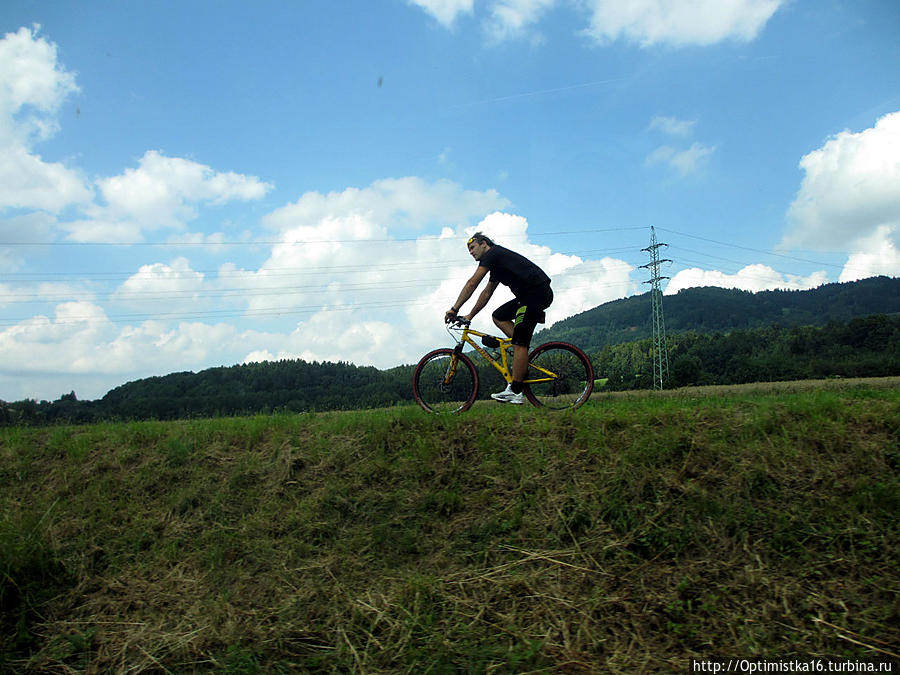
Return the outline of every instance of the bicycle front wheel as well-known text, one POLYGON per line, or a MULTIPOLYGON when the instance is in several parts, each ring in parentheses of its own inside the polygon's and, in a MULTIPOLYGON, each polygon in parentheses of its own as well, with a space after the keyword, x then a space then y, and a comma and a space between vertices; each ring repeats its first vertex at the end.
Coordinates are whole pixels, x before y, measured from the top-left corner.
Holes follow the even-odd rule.
POLYGON ((582 405, 591 395, 594 382, 593 368, 589 359, 581 350, 571 344, 560 342, 551 342, 539 346, 530 353, 529 366, 524 393, 533 405, 556 410, 575 409, 582 405))
POLYGON ((478 388, 478 376, 474 365, 468 357, 449 348, 442 348, 425 355, 416 366, 413 376, 413 391, 415 399, 424 410, 434 413, 459 413, 469 409, 476 399, 478 388))

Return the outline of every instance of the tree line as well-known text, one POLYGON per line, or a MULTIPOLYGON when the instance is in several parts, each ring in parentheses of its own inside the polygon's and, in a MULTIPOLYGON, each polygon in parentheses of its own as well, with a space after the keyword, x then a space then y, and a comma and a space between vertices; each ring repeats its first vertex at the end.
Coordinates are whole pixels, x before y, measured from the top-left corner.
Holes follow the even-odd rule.
MULTIPOLYGON (((0 405, 0 424, 86 423, 110 420, 165 420, 278 412, 298 412, 374 408, 412 402, 412 364, 384 370, 345 363, 310 363, 298 359, 208 369, 197 373, 187 372, 143 379, 117 387, 97 401, 79 401, 73 391, 52 402, 29 400, 0 405)), ((711 333, 689 331, 668 337, 669 387, 843 377, 900 376, 900 316, 882 314, 814 326, 785 327, 774 324, 759 328, 711 333)), ((650 338, 610 345, 590 354, 598 378, 611 390, 653 388, 653 342, 650 338)), ((478 358, 482 398, 503 385, 498 373, 478 358)))
MULTIPOLYGON (((833 377, 874 377, 900 375, 900 315, 872 315, 844 322, 832 321, 824 326, 785 327, 774 324, 762 328, 705 334, 693 331, 671 335, 667 340, 669 371, 668 387, 814 379, 833 377)), ((605 386, 615 390, 653 388, 653 339, 606 346, 592 357, 598 377, 608 378, 605 386)))

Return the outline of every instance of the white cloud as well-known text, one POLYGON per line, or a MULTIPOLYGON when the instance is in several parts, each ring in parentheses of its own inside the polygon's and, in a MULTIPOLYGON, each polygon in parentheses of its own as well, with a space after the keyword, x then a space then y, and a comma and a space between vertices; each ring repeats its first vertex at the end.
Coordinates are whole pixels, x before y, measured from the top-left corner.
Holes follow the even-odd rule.
POLYGON ((841 273, 839 281, 845 282, 880 275, 900 277, 900 250, 898 250, 898 226, 879 226, 875 233, 863 239, 858 242, 858 250, 850 255, 841 273))
POLYGON ((682 176, 686 176, 697 171, 710 156, 715 152, 716 148, 708 146, 695 142, 687 150, 679 150, 670 146, 661 146, 652 152, 647 158, 645 163, 649 166, 661 164, 668 166, 682 176))
MULTIPOLYGON (((581 32, 597 43, 605 45, 620 39, 647 47, 661 44, 677 46, 709 45, 728 40, 748 42, 754 39, 785 0, 564 0, 560 2, 580 11, 586 10, 590 17, 588 27, 581 32)), ((489 17, 484 21, 488 37, 493 41, 529 37, 535 42, 543 42, 543 37, 535 27, 543 15, 556 4, 558 0, 491 0, 485 3, 489 17)), ((410 4, 420 7, 447 28, 452 28, 459 15, 474 13, 474 0, 409 0, 410 4)))
POLYGON ((182 257, 174 260, 171 264, 157 263, 141 266, 137 273, 128 278, 111 296, 110 300, 119 304, 140 309, 145 312, 175 312, 190 308, 196 311, 202 310, 204 304, 199 295, 204 290, 204 275, 192 269, 188 260, 182 257))
MULTIPOLYGON (((299 358, 308 361, 342 361, 385 368, 396 365, 405 355, 396 351, 406 344, 399 332, 399 327, 386 321, 356 319, 354 312, 342 311, 338 308, 326 308, 298 324, 296 329, 283 340, 277 356, 273 360, 299 358)), ((258 356, 261 352, 252 352, 248 357, 258 356)))
POLYGON ((207 166, 186 159, 167 157, 157 151, 147 151, 135 169, 128 169, 121 175, 98 180, 95 185, 105 204, 93 203, 94 189, 79 172, 59 162, 45 161, 32 147, 58 132, 58 112, 64 100, 79 90, 74 75, 57 64, 57 47, 37 34, 37 29, 20 28, 16 33, 7 33, 0 42, 0 208, 34 209, 57 213, 70 206, 81 206, 86 218, 60 224, 74 241, 139 241, 145 230, 163 228, 182 229, 187 222, 197 217, 197 207, 202 204, 217 205, 236 200, 260 199, 272 187, 255 177, 229 172, 217 172, 207 166))
POLYGON ((89 281, 82 280, 70 282, 66 281, 30 281, 26 276, 26 280, 0 284, 0 308, 5 308, 9 310, 4 317, 4 323, 10 322, 9 314, 22 314, 21 307, 50 306, 66 301, 85 302, 94 302, 97 295, 93 286, 89 281))
POLYGON ((147 151, 141 159, 137 168, 130 168, 120 175, 98 180, 97 185, 106 205, 93 204, 85 209, 87 219, 62 224, 72 240, 82 242, 110 241, 117 242, 140 241, 144 231, 165 228, 180 230, 198 215, 198 205, 205 204, 217 205, 236 200, 243 201, 261 199, 273 187, 256 177, 229 172, 216 172, 211 167, 186 159, 166 156, 158 151, 147 151))
POLYGON ((749 41, 756 37, 784 0, 627 0, 584 0, 591 13, 590 27, 584 32, 602 45, 621 39, 647 47, 659 44, 678 46, 693 45, 709 45, 726 40, 749 41))
POLYGON ((250 200, 262 198, 271 186, 254 177, 237 174, 216 172, 208 166, 184 158, 168 157, 157 151, 147 151, 136 169, 128 169, 121 175, 99 180, 98 186, 107 206, 103 209, 108 214, 148 226, 179 227, 183 222, 196 216, 195 204, 201 202, 221 204, 231 200, 250 200))
POLYGON ((242 362, 244 365, 252 363, 256 363, 269 361, 272 362, 280 360, 279 358, 266 349, 259 349, 251 352, 246 356, 242 362))
POLYGON ((392 253, 403 247, 403 243, 388 243, 387 229, 358 214, 339 217, 327 217, 316 225, 298 226, 280 233, 284 243, 275 244, 269 257, 257 271, 235 271, 236 275, 257 291, 270 291, 271 294, 248 295, 247 310, 258 312, 271 310, 276 307, 284 311, 333 303, 343 304, 350 295, 364 302, 373 295, 382 293, 391 273, 378 264, 392 260, 392 253), (296 276, 285 277, 284 271, 296 271, 296 276))
MULTIPOLYGON (((695 141, 688 149, 681 149, 668 145, 663 145, 655 149, 645 160, 645 166, 663 165, 667 166, 683 177, 696 172, 703 164, 717 149, 713 146, 708 146, 695 141)), ((649 125, 650 131, 658 131, 672 137, 687 138, 692 135, 696 122, 665 116, 654 116, 649 125)))
POLYGON ((496 0, 490 10, 491 16, 486 25, 488 33, 492 40, 499 42, 509 39, 530 36, 533 42, 539 43, 544 40, 538 33, 529 33, 530 29, 541 17, 548 10, 555 4, 556 0, 496 0))
POLYGON ((0 142, 9 143, 11 135, 16 141, 32 138, 46 139, 59 129, 55 115, 63 101, 71 94, 80 90, 75 82, 75 75, 58 66, 56 45, 37 37, 37 25, 33 30, 23 27, 15 33, 7 33, 0 42, 0 142))
POLYGON ((88 201, 92 195, 81 174, 57 162, 46 162, 33 151, 34 144, 52 137, 59 129, 57 114, 60 106, 67 97, 78 90, 74 75, 57 65, 57 46, 37 36, 36 31, 22 27, 15 33, 7 33, 0 42, 0 208, 28 208, 57 212, 69 205, 88 201))
POLYGON ((673 117, 665 116, 655 116, 651 121, 649 127, 652 130, 657 130, 671 136, 682 137, 688 137, 692 134, 696 121, 681 120, 673 117))
POLYGON ((59 163, 46 162, 38 155, 29 152, 26 147, 19 145, 10 145, 0 150, 0 207, 35 209, 57 212, 72 204, 83 203, 89 200, 92 195, 79 173, 59 163))
POLYGON ((804 156, 799 163, 805 175, 798 193, 788 212, 788 229, 783 242, 784 247, 799 246, 819 249, 848 248, 887 227, 896 228, 900 223, 900 111, 883 116, 873 127, 858 133, 844 131, 831 138, 820 148, 804 156))
POLYGON ((233 325, 180 322, 148 321, 135 325, 117 326, 99 305, 89 302, 68 302, 57 305, 55 317, 38 316, 0 330, 0 350, 4 355, 4 367, 0 373, 0 380, 4 385, 4 396, 13 399, 16 389, 23 390, 20 397, 26 396, 50 399, 75 388, 80 398, 97 398, 113 387, 135 378, 234 362, 235 357, 249 342, 239 338, 233 325), (43 389, 36 392, 37 382, 43 389))
POLYGON ((685 288, 710 286, 743 290, 753 292, 778 289, 789 290, 804 290, 817 287, 827 282, 827 274, 823 271, 817 271, 806 277, 788 274, 784 275, 763 264, 753 264, 740 269, 737 273, 731 275, 720 271, 691 268, 679 271, 669 282, 664 291, 664 295, 673 295, 685 288))
MULTIPOLYGON (((301 319, 289 334, 271 333, 243 353, 242 360, 251 361, 299 357, 312 360, 341 360, 384 367, 413 362, 425 351, 448 341, 441 319, 475 268, 465 249, 466 238, 477 229, 535 261, 551 275, 556 298, 548 313, 548 324, 637 290, 628 275, 633 268, 622 261, 607 259, 595 261, 556 252, 528 241, 528 223, 524 217, 498 211, 486 215, 476 224, 442 228, 441 235, 402 240, 391 239, 386 228, 361 215, 345 215, 356 211, 343 192, 340 200, 345 216, 323 218, 318 224, 295 227, 281 234, 286 243, 275 246, 269 259, 256 271, 232 271, 244 277, 242 283, 262 292, 268 289, 273 295, 247 295, 248 311, 257 316, 273 314, 276 306, 286 313, 301 312, 301 319), (288 269, 299 273, 293 282, 285 280, 288 269)), ((475 320, 482 329, 496 331, 489 314, 512 295, 501 286, 488 306, 475 320)), ((355 192, 364 204, 370 201, 363 191, 355 192)))
POLYGON ((326 195, 316 192, 305 193, 297 202, 278 209, 263 218, 263 224, 275 230, 284 230, 302 226, 317 226, 326 219, 358 216, 373 220, 378 223, 390 223, 395 227, 410 227, 419 228, 431 224, 458 225, 490 210, 508 207, 509 202, 495 190, 478 191, 468 190, 449 180, 438 180, 430 184, 417 177, 378 180, 363 189, 350 187, 342 192, 332 192, 326 195))
POLYGON ((4 355, 4 373, 86 373, 95 370, 106 373, 109 362, 102 349, 102 343, 109 334, 110 325, 104 310, 91 302, 68 302, 57 305, 55 317, 37 316, 0 331, 0 350, 4 355))
POLYGON ((432 16, 440 23, 448 28, 452 26, 459 14, 466 13, 471 14, 473 11, 474 0, 409 0, 410 4, 416 5, 432 16))
POLYGON ((294 288, 282 290, 278 296, 258 295, 249 298, 248 311, 260 312, 276 306, 288 311, 311 307, 355 307, 355 316, 402 312, 402 307, 407 304, 420 313, 423 307, 422 291, 439 286, 446 280, 462 286, 467 269, 462 229, 475 218, 509 203, 494 190, 480 192, 465 190, 453 182, 444 180, 428 183, 419 178, 408 177, 378 181, 364 189, 350 188, 342 192, 325 195, 315 192, 305 194, 296 202, 276 210, 262 219, 268 227, 279 230, 284 243, 274 246, 268 260, 255 272, 244 272, 246 281, 259 290, 283 288, 286 284, 284 270, 305 270, 294 288), (445 232, 455 232, 456 239, 435 239, 429 236, 416 239, 396 239, 390 232, 423 226, 435 222, 447 223, 445 232))
POLYGON ((179 370, 207 367, 211 360, 220 362, 222 356, 230 355, 238 346, 235 342, 237 331, 233 325, 223 323, 209 324, 198 322, 179 322, 175 327, 163 322, 147 321, 136 327, 126 327, 107 348, 111 358, 111 366, 119 371, 132 372, 136 370, 161 374, 179 370))
MULTIPOLYGON (((443 326, 443 315, 475 268, 465 249, 466 238, 477 229, 544 267, 553 280, 555 300, 548 312, 548 325, 567 316, 634 292, 637 286, 629 279, 631 265, 609 258, 593 261, 551 251, 549 247, 529 243, 525 217, 495 211, 474 225, 443 229, 439 236, 423 236, 414 240, 367 242, 371 238, 381 239, 386 233, 360 216, 324 220, 318 227, 298 228, 286 234, 307 243, 303 246, 279 245, 259 272, 247 274, 259 288, 285 283, 276 271, 288 269, 307 270, 307 291, 278 295, 278 304, 286 308, 323 307, 297 323, 290 334, 267 333, 261 347, 248 348, 242 359, 246 362, 300 357, 309 360, 341 360, 384 367, 415 362, 424 352, 449 341, 443 326), (337 261, 341 267, 319 277, 313 270, 327 271, 337 261)), ((493 310, 512 296, 505 287, 500 287, 475 322, 481 329, 497 332, 490 317, 493 310)), ((272 304, 273 297, 250 299, 250 309, 259 311, 272 304)))

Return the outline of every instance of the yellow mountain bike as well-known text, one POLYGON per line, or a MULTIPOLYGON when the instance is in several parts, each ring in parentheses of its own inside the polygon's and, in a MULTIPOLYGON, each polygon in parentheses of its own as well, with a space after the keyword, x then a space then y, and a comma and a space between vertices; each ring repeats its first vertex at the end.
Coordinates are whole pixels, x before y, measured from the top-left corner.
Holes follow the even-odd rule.
MULTIPOLYGON (((455 348, 440 348, 426 354, 418 363, 413 373, 413 390, 416 401, 427 411, 434 413, 461 413, 470 408, 478 396, 479 382, 478 372, 472 360, 463 350, 468 345, 497 370, 507 383, 512 382, 510 350, 511 339, 497 337, 471 329, 468 321, 457 319, 448 325, 448 331, 456 342, 455 348), (474 340, 481 337, 483 346, 499 351, 493 356, 474 340)), ((525 382, 524 394, 533 405, 556 410, 576 409, 588 400, 593 389, 594 377, 591 362, 583 352, 573 345, 563 342, 548 342, 537 347, 529 354, 529 367, 525 382)))

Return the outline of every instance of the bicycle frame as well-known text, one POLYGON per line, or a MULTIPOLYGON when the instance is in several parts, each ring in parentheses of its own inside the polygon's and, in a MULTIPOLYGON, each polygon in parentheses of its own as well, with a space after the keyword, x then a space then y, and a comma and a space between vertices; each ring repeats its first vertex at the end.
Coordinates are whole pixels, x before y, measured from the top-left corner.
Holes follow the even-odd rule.
MULTIPOLYGON (((454 349, 456 354, 460 354, 466 344, 472 346, 477 353, 497 370, 507 383, 512 382, 512 375, 509 365, 508 348, 512 346, 512 339, 498 337, 471 328, 469 324, 457 321, 447 327, 448 332, 457 343, 454 349), (480 345, 476 342, 473 336, 480 338, 487 337, 495 339, 499 342, 500 356, 500 363, 495 359, 480 345), (461 331, 461 336, 457 337, 453 331, 461 331)), ((539 376, 525 379, 524 384, 548 382, 558 379, 558 375, 534 364, 529 364, 531 368, 539 372, 539 376)), ((456 369, 456 360, 452 359, 446 379, 451 381, 456 369)))

